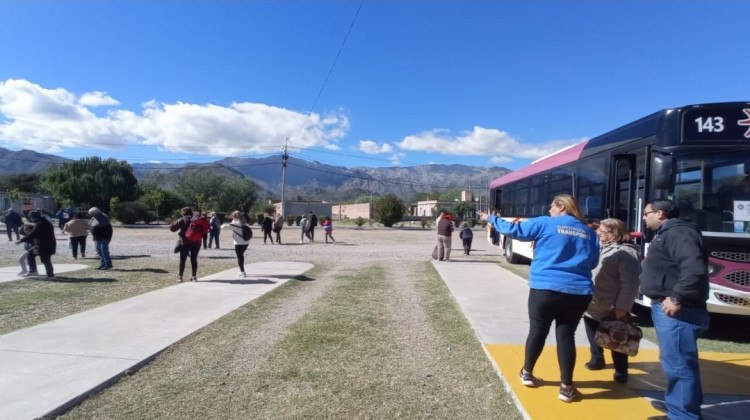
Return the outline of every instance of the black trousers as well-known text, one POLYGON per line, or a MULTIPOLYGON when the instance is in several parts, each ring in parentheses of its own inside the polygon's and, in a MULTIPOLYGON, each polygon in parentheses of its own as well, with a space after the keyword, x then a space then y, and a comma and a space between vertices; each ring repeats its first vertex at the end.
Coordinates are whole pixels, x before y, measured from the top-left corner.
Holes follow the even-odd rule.
MULTIPOLYGON (((51 260, 51 254, 40 254, 39 256, 41 261, 45 268, 47 278, 48 277, 54 277, 54 269, 51 260)), ((29 267, 29 272, 32 273, 37 272, 36 255, 32 252, 28 252, 27 258, 27 262, 29 267)))
POLYGON ((244 253, 248 247, 248 243, 244 245, 235 245, 235 251, 237 259, 238 264, 240 271, 244 273, 244 253))
POLYGON ((188 256, 190 257, 192 276, 195 277, 197 276, 197 265, 198 267, 197 259, 199 251, 201 248, 201 242, 193 242, 183 239, 183 245, 180 251, 179 276, 182 277, 185 269, 186 261, 188 256))
POLYGON ((84 236, 71 237, 70 240, 72 251, 73 258, 77 258, 79 246, 81 254, 85 254, 86 248, 86 243, 87 235, 82 235, 84 236))
MULTIPOLYGON (((601 360, 604 361, 604 352, 603 348, 596 345, 595 338, 595 334, 600 322, 593 319, 585 315, 583 318, 587 336, 590 344, 591 359, 601 360)), ((628 373, 628 355, 618 352, 610 351, 616 372, 623 373, 628 373)))
POLYGON ((576 358, 575 339, 575 330, 592 297, 591 295, 576 295, 547 290, 530 289, 528 305, 530 328, 526 343, 524 369, 529 372, 533 372, 534 367, 544 347, 545 341, 553 321, 556 325, 557 356, 561 374, 561 383, 571 385, 576 358))

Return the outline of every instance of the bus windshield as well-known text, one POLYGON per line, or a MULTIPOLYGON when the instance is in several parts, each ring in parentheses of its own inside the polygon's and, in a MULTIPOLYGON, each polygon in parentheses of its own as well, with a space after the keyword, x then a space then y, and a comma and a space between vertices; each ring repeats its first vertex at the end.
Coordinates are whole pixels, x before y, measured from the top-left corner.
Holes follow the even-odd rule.
POLYGON ((728 153, 705 155, 685 155, 677 158, 674 198, 680 211, 680 218, 687 219, 696 224, 703 232, 720 232, 750 235, 750 174, 750 156, 744 151, 743 153, 728 153))

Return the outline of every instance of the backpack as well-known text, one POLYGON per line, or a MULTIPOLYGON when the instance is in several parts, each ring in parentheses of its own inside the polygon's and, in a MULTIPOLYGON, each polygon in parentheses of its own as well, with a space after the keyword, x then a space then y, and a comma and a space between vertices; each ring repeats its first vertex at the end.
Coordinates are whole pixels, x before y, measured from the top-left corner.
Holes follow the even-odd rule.
POLYGON ((185 233, 185 238, 192 242, 201 242, 203 237, 203 230, 202 226, 198 224, 191 220, 191 221, 185 233))
POLYGON ((242 239, 246 241, 249 241, 252 237, 253 235, 252 230, 249 226, 245 225, 242 225, 242 239))

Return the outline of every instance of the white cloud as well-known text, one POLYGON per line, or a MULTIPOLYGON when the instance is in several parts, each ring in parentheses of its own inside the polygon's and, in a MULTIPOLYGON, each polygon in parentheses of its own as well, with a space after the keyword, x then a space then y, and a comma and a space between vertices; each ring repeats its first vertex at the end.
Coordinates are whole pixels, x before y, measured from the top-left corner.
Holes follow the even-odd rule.
POLYGON ((87 92, 79 97, 63 89, 46 89, 29 81, 11 79, 0 83, 0 112, 5 120, 0 126, 0 139, 7 143, 39 151, 58 152, 65 146, 72 146, 105 149, 118 149, 130 144, 156 145, 163 150, 220 156, 265 153, 276 150, 290 137, 290 146, 305 148, 318 146, 330 149, 339 149, 337 142, 349 131, 349 121, 340 110, 324 115, 312 113, 308 116, 299 112, 257 103, 233 103, 229 106, 188 104, 181 102, 166 104, 151 100, 143 103, 140 115, 130 110, 110 109, 105 116, 97 116, 88 107, 104 105, 115 105, 120 103, 103 92, 87 92))
POLYGON ((358 146, 359 150, 368 154, 393 153, 393 148, 390 144, 386 143, 379 145, 373 141, 369 140, 361 140, 358 146))
POLYGON ((506 156, 499 155, 497 156, 493 156, 490 161, 494 164, 501 164, 508 163, 513 161, 513 158, 506 156))
POLYGON ((404 150, 438 153, 449 155, 482 155, 497 156, 493 159, 505 159, 520 158, 535 159, 547 155, 567 146, 581 142, 586 139, 555 140, 540 144, 521 143, 506 132, 495 129, 491 129, 475 126, 472 132, 466 132, 459 136, 450 136, 447 130, 437 129, 408 136, 395 145, 404 150))
POLYGON ((83 94, 78 102, 80 105, 89 107, 106 106, 118 105, 120 101, 118 101, 106 94, 106 92, 95 91, 93 92, 83 94))

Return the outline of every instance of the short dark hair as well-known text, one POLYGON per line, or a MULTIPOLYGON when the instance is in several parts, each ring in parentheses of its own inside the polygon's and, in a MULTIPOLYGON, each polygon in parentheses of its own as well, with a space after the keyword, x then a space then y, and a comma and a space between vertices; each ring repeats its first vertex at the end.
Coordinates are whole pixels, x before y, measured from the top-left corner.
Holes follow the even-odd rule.
POLYGON ((650 205, 653 211, 663 211, 665 215, 668 219, 671 219, 679 217, 679 210, 675 204, 672 200, 664 199, 655 199, 648 202, 647 205, 650 205))

